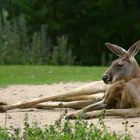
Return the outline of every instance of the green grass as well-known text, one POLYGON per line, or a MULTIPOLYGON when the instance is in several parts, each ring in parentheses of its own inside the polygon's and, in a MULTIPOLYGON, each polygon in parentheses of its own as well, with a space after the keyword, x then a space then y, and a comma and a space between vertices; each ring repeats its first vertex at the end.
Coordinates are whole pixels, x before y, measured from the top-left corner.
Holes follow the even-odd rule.
POLYGON ((102 75, 106 69, 106 67, 94 67, 96 66, 90 67, 72 66, 18 66, 13 66, 9 65, 11 66, 0 66, 0 85, 19 84, 48 84, 62 82, 82 81, 93 81, 100 80, 102 75))

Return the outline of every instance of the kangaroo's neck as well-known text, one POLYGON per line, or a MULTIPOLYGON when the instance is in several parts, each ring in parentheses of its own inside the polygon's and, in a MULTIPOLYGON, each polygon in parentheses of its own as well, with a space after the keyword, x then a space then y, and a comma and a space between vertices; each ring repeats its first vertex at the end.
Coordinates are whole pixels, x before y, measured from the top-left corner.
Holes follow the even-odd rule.
POLYGON ((135 61, 135 72, 134 72, 136 77, 139 76, 140 76, 140 68, 136 60, 135 61))
MULTIPOLYGON (((140 68, 136 60, 134 59, 132 60, 131 61, 131 65, 132 63, 131 67, 132 65, 133 69, 130 74, 126 77, 124 79, 125 82, 127 82, 131 80, 136 78, 140 78, 140 68)), ((128 67, 128 69, 129 69, 129 68, 128 67)))
POLYGON ((132 76, 133 78, 137 78, 140 77, 140 68, 136 60, 135 59, 134 68, 134 72, 133 70, 132 76))

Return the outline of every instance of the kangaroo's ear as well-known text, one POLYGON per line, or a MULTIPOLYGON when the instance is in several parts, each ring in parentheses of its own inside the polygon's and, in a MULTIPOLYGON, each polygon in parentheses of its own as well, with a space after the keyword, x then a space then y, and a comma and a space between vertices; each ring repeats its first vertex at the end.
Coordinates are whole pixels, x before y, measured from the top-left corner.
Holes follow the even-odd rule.
POLYGON ((125 53, 126 55, 126 50, 119 46, 114 44, 109 43, 105 43, 105 44, 109 50, 111 50, 115 55, 119 56, 119 57, 124 55, 125 53))
POLYGON ((128 53, 130 57, 134 57, 138 52, 140 49, 140 40, 136 42, 128 49, 128 53))

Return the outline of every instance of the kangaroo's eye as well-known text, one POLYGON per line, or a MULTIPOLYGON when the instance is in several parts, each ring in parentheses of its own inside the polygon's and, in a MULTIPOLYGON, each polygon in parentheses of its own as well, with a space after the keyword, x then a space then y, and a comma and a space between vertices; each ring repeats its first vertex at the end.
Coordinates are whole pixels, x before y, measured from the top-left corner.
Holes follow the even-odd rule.
POLYGON ((124 65, 122 63, 117 63, 119 64, 116 66, 121 67, 124 65))

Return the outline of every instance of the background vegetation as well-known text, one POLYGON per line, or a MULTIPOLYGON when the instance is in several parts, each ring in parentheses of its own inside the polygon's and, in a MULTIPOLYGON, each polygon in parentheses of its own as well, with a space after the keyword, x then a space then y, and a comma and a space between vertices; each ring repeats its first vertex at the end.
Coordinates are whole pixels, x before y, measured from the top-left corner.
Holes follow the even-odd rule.
POLYGON ((140 0, 75 0, 58 0, 60 1, 52 0, 0 0, 0 64, 34 64, 69 65, 75 64, 80 65, 106 65, 113 59, 112 55, 107 55, 109 54, 108 50, 104 46, 104 42, 111 42, 122 46, 127 48, 134 42, 140 39, 140 0))

